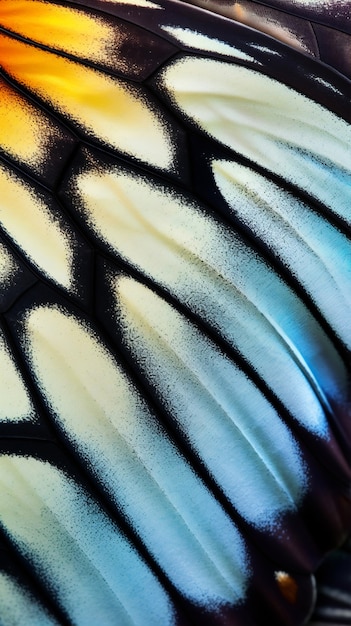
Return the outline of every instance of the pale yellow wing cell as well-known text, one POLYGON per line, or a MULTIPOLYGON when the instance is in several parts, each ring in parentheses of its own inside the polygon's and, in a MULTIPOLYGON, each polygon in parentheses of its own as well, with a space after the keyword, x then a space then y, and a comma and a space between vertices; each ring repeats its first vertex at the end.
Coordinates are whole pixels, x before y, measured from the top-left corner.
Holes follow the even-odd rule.
POLYGON ((1 190, 0 207, 0 225, 23 252, 45 275, 66 289, 75 290, 73 275, 73 255, 75 243, 71 234, 65 233, 54 214, 42 199, 37 196, 37 192, 14 174, 9 172, 4 166, 0 166, 0 186, 1 190))
POLYGON ((143 89, 113 78, 95 70, 1 34, 0 39, 0 66, 13 78, 77 124, 82 129, 102 142, 131 156, 163 169, 171 169, 173 162, 173 148, 170 131, 167 123, 148 101, 143 89))
POLYGON ((9 421, 16 422, 24 420, 34 420, 35 416, 34 409, 27 390, 8 347, 6 340, 2 332, 0 330, 0 396, 1 400, 0 409, 0 423, 9 421))
POLYGON ((0 290, 3 290, 15 275, 17 271, 18 267, 12 256, 3 244, 0 244, 0 290))
POLYGON ((0 149, 8 156, 30 167, 35 173, 40 175, 46 168, 46 163, 51 146, 63 138, 62 133, 59 129, 44 111, 33 104, 23 94, 0 78, 0 149))
POLYGON ((161 74, 160 88, 168 91, 170 98, 180 111, 200 129, 232 150, 306 191, 328 207, 338 215, 348 220, 351 197, 350 173, 351 169, 350 147, 351 136, 350 125, 322 106, 280 82, 251 69, 212 59, 194 58, 189 56, 170 64, 161 74), (336 176, 335 168, 340 168, 336 176))
POLYGON ((226 43, 216 38, 210 37, 201 32, 190 29, 172 26, 162 26, 163 30, 168 33, 180 42, 191 49, 208 51, 216 53, 220 55, 230 56, 237 59, 254 63, 261 63, 252 56, 234 46, 226 43))

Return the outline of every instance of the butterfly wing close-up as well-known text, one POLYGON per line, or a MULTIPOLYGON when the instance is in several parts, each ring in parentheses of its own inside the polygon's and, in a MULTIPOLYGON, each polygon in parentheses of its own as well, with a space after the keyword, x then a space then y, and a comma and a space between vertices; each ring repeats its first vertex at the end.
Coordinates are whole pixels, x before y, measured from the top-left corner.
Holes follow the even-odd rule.
POLYGON ((250 1, 198 0, 192 4, 175 0, 0 0, 0 626, 346 626, 351 624, 351 434, 350 412, 351 282, 350 208, 351 204, 351 69, 350 0, 291 0, 250 1))

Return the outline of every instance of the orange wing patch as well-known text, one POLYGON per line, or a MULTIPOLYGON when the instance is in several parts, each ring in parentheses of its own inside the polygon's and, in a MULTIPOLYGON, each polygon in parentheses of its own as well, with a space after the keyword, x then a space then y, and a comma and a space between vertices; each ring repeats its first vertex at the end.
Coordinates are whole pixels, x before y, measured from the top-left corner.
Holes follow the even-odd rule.
POLYGON ((298 587, 297 583, 293 577, 287 573, 283 571, 278 571, 275 573, 275 577, 278 584, 280 590, 285 599, 291 604, 295 604, 297 599, 298 587))
POLYGON ((85 11, 75 9, 63 6, 45 3, 39 0, 1 0, 0 11, 0 23, 2 27, 34 42, 80 57, 86 58, 88 54, 90 59, 99 62, 106 62, 113 44, 116 38, 116 30, 95 15, 90 15, 85 11))
POLYGON ((172 168, 174 155, 169 125, 148 101, 146 94, 142 87, 131 85, 121 80, 53 53, 2 34, 0 34, 0 58, 3 69, 20 84, 77 124, 79 128, 106 144, 131 156, 161 168, 172 168))

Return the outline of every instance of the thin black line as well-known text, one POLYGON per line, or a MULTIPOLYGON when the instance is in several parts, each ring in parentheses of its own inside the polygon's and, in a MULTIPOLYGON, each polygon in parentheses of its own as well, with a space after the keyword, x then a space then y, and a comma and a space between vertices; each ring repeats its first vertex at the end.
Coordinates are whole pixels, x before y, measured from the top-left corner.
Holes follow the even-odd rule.
MULTIPOLYGON (((19 584, 21 584, 21 578, 27 579, 30 584, 28 588, 30 592, 36 596, 39 601, 58 622, 62 626, 75 626, 69 618, 66 612, 62 607, 52 592, 28 561, 19 551, 15 543, 0 524, 0 539, 7 548, 11 556, 11 561, 13 561, 14 573, 19 584), (16 570, 20 573, 20 577, 16 576, 16 570)), ((25 620, 25 615, 21 617, 25 620)))

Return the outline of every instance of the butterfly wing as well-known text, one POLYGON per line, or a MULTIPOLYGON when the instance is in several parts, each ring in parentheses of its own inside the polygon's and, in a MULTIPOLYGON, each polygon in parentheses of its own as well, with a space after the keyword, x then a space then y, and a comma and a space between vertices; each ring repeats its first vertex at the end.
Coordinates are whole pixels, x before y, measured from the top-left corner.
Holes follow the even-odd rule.
POLYGON ((1 248, 1 507, 1 620, 10 625, 28 615, 34 624, 202 624, 300 624, 311 613, 315 593, 312 573, 325 553, 339 542, 350 523, 349 479, 349 296, 350 260, 349 217, 350 170, 347 78, 262 33, 180 3, 139 0, 133 3, 112 1, 58 2, 3 0, 0 11, 1 120, 0 124, 1 248))
POLYGON ((295 0, 281 0, 265 2, 246 0, 191 0, 193 4, 223 15, 228 18, 245 24, 287 44, 333 67, 349 78, 351 77, 350 52, 351 43, 349 23, 350 5, 349 0, 337 0, 332 6, 322 0, 310 2, 295 0))

